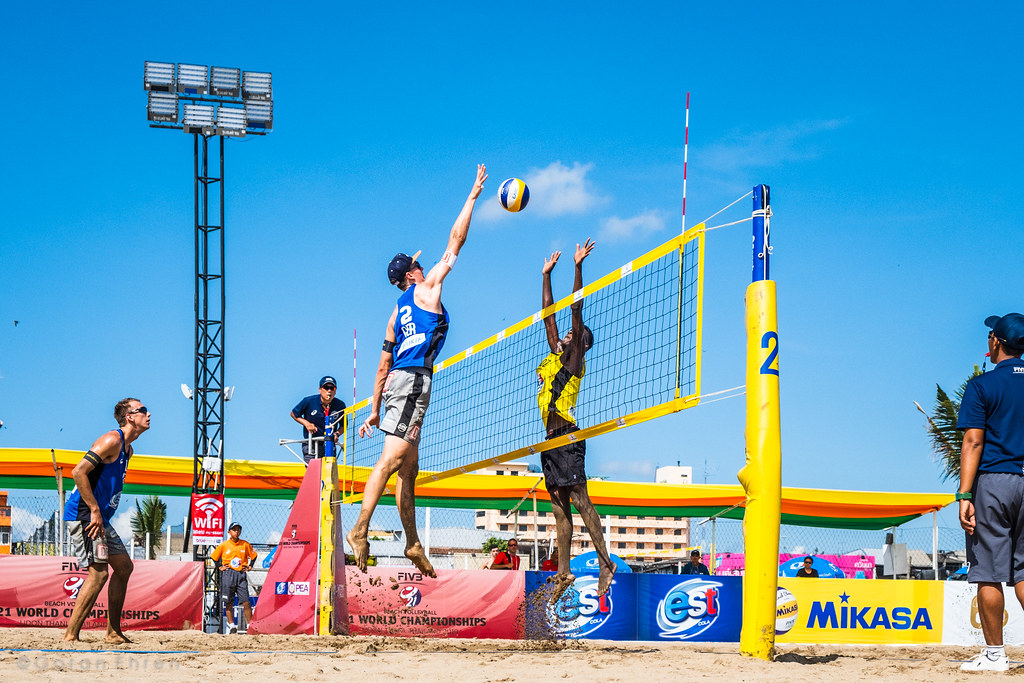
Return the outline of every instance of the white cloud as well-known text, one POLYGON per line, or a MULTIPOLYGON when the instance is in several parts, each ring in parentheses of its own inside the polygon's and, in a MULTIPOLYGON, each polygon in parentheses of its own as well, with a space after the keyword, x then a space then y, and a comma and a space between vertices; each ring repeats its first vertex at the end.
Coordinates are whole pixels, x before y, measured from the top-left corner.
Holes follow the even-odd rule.
POLYGON ((275 545, 280 542, 281 535, 281 531, 270 531, 266 536, 264 542, 266 544, 275 545))
POLYGON ((32 534, 44 523, 45 519, 25 509, 11 505, 12 523, 12 541, 16 542, 25 540, 32 534))
MULTIPOLYGON (((543 168, 531 168, 523 178, 530 191, 529 204, 525 210, 547 217, 585 213, 609 200, 599 195, 587 175, 593 167, 593 163, 582 164, 574 161, 571 168, 560 161, 555 161, 543 168)), ((478 212, 479 217, 488 220, 494 220, 512 215, 503 209, 498 201, 490 201, 484 203, 478 212)))
POLYGON ((664 229, 666 221, 666 213, 656 210, 647 210, 631 218, 622 218, 615 216, 601 220, 602 227, 598 239, 607 242, 618 242, 629 241, 645 237, 650 234, 664 229))
POLYGON ((817 158, 822 152, 812 139, 817 134, 834 130, 842 126, 844 122, 837 119, 803 122, 788 126, 782 126, 775 129, 734 134, 731 138, 701 150, 694 150, 702 165, 713 171, 725 173, 734 173, 743 170, 771 166, 786 162, 802 161, 817 158))
POLYGON ((124 510, 119 514, 117 514, 112 518, 110 523, 117 533, 126 547, 130 546, 133 533, 131 527, 131 516, 135 511, 134 505, 129 508, 124 510))

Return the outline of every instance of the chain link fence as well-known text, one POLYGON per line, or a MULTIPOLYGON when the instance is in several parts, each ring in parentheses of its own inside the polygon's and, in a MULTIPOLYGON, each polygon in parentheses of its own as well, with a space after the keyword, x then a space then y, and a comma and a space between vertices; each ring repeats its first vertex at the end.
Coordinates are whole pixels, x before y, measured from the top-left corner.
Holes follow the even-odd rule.
MULTIPOLYGON (((783 525, 780 529, 780 553, 824 555, 874 555, 879 566, 889 532, 894 544, 906 544, 912 577, 931 579, 933 536, 932 528, 906 526, 877 532, 783 525)), ((482 549, 488 538, 509 539, 514 532, 477 528, 480 516, 475 510, 418 507, 415 519, 421 543, 428 548, 434 566, 443 569, 473 569, 486 565, 491 556, 482 549)), ((12 553, 38 555, 70 554, 57 495, 13 492, 7 500, 12 509, 12 553)), ((263 560, 267 560, 278 543, 291 510, 292 501, 229 499, 226 506, 226 524, 243 524, 243 538, 252 544, 263 560)), ((371 552, 380 566, 408 566, 412 563, 404 557, 405 539, 396 507, 382 505, 377 507, 370 525, 371 552)), ((742 553, 744 548, 743 527, 739 519, 689 519, 687 547, 698 547, 706 556, 714 547, 715 553, 742 553)), ((959 528, 938 527, 939 578, 944 578, 964 564, 964 534, 959 528)), ((532 525, 519 525, 520 552, 524 568, 533 568, 548 556, 553 535, 550 528, 539 536, 535 553, 532 525)), ((112 521, 127 546, 131 547, 130 515, 135 503, 129 503, 112 521)), ((352 528, 359 512, 359 505, 340 505, 340 521, 346 531, 352 528)), ((183 523, 180 518, 174 526, 174 551, 181 551, 183 523)), ((687 558, 687 551, 663 555, 665 563, 687 558)), ((188 499, 169 499, 172 508, 187 508, 188 499)), ((146 551, 139 542, 134 548, 133 557, 143 559, 146 551)), ((150 539, 163 552, 166 539, 150 539)))

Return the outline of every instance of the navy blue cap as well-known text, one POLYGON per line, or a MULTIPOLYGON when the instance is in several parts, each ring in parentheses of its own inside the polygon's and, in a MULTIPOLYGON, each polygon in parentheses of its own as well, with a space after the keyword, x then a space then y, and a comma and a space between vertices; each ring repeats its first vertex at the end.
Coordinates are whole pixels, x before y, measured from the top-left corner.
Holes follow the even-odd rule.
POLYGON ((396 285, 402 281, 420 255, 421 251, 418 251, 411 257, 403 253, 398 253, 390 262, 388 268, 388 277, 391 284, 396 285))
POLYGON ((991 329, 994 336, 1014 351, 1024 350, 1024 316, 1019 313, 1010 313, 1003 316, 991 316, 985 319, 985 325, 991 329))
POLYGON ((332 376, 325 376, 320 379, 319 383, 319 387, 322 388, 326 385, 329 384, 333 385, 337 388, 337 383, 332 376))

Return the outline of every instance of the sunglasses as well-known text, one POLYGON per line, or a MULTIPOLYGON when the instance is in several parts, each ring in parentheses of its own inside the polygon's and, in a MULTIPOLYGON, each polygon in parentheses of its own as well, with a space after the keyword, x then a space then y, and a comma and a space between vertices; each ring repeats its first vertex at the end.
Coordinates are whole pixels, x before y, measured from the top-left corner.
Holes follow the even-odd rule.
POLYGON ((138 408, 128 412, 129 415, 139 413, 144 414, 148 414, 148 410, 146 406, 141 406, 138 408))

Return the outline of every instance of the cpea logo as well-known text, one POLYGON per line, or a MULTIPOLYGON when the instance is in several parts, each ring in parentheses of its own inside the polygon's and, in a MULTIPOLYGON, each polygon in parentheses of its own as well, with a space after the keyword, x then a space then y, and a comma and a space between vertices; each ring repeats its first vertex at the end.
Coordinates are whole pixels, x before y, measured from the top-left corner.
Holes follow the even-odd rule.
POLYGON ((69 576, 63 583, 63 590, 69 598, 77 599, 78 594, 80 589, 84 583, 84 578, 79 576, 69 576))
POLYGON ((611 617, 613 609, 612 594, 611 589, 602 596, 597 596, 598 576, 584 576, 576 579, 572 586, 567 589, 557 603, 547 607, 548 622, 554 634, 581 637, 597 630, 611 617))
POLYGON ((422 601, 422 594, 420 590, 417 586, 412 585, 403 587, 399 594, 400 599, 404 601, 409 608, 415 607, 422 601))
POLYGON ((794 595, 789 591, 782 587, 777 587, 777 606, 775 630, 776 635, 782 635, 787 633, 795 626, 798 616, 798 604, 794 595))
POLYGON ((692 638, 706 631, 718 618, 721 612, 719 599, 722 583, 700 579, 691 579, 680 583, 672 587, 658 605, 656 620, 661 632, 660 637, 684 639, 692 638))

